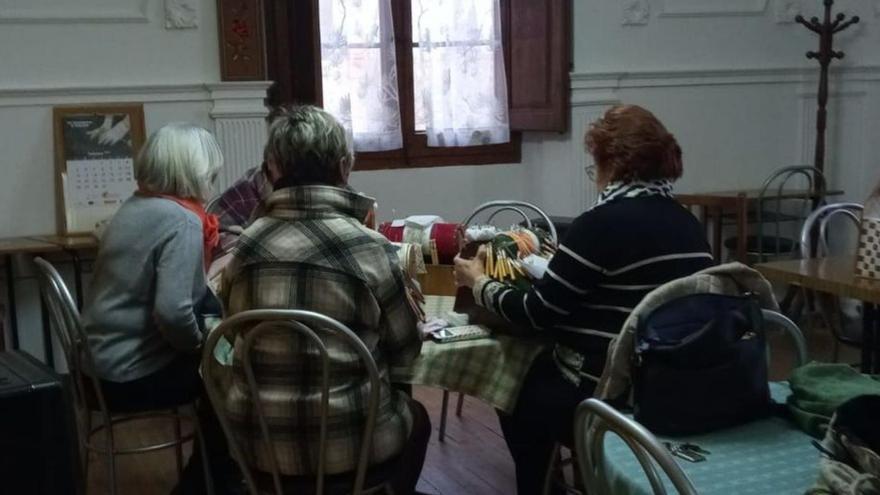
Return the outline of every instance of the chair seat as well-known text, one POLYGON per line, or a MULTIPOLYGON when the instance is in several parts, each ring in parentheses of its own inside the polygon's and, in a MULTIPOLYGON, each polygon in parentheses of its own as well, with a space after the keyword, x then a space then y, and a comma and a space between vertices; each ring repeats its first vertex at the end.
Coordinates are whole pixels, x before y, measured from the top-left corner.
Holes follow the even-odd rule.
MULTIPOLYGON (((770 236, 765 236, 761 238, 761 244, 759 247, 758 236, 751 235, 747 237, 746 246, 747 253, 777 253, 777 238, 778 240, 778 253, 789 253, 794 251, 798 243, 791 239, 782 237, 778 238, 770 236)), ((725 249, 736 250, 739 238, 735 236, 725 239, 724 243, 725 249)))

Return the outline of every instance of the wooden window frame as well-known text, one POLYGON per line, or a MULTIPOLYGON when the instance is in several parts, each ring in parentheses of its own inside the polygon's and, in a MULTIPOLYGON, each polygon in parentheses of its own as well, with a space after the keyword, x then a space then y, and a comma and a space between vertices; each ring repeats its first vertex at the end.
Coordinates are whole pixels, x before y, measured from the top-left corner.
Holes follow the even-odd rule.
MULTIPOLYGON (((395 150, 375 152, 357 152, 355 170, 372 170, 471 165, 521 163, 521 134, 512 130, 509 143, 461 147, 428 147, 426 134, 415 130, 411 12, 411 1, 393 0, 392 15, 395 32, 395 42, 403 147, 395 150)), ((320 53, 320 36, 318 24, 318 0, 291 3, 287 1, 266 0, 267 55, 269 75, 276 83, 270 91, 269 104, 299 103, 322 104, 320 53)), ((502 39, 506 68, 510 63, 509 32, 506 21, 509 17, 510 0, 501 0, 502 39)), ((510 87, 510 70, 505 76, 510 87)))

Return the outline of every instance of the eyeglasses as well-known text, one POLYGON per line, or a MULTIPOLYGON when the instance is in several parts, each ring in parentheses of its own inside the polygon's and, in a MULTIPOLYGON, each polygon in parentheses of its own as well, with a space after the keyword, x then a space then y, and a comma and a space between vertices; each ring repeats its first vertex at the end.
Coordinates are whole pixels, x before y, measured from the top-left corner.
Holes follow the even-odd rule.
POLYGON ((585 171, 587 176, 589 180, 594 181, 596 180, 597 176, 597 166, 595 165, 585 166, 585 171))

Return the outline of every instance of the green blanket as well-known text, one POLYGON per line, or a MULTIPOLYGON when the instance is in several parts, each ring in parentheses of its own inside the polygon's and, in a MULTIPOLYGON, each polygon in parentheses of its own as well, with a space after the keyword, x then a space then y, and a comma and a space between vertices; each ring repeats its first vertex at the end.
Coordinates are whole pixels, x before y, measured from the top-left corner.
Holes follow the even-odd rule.
POLYGON ((838 406, 850 399, 862 395, 880 395, 880 377, 876 376, 863 375, 848 365, 819 363, 812 362, 795 370, 790 379, 792 394, 788 399, 787 404, 794 420, 802 430, 819 439, 823 436, 831 418, 838 406))

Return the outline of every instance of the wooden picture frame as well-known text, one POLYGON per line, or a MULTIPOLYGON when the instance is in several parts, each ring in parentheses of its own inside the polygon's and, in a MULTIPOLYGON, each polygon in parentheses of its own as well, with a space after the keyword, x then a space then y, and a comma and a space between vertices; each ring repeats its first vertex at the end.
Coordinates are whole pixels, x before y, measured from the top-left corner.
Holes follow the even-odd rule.
POLYGON ((266 79, 266 47, 264 31, 264 9, 262 0, 217 0, 221 77, 223 81, 259 81, 266 79))
POLYGON ((139 103, 58 106, 53 108, 53 121, 57 226, 59 235, 84 235, 93 233, 96 225, 95 219, 102 220, 110 217, 120 205, 136 187, 133 172, 133 161, 146 140, 143 105, 139 103), (93 201, 86 196, 96 193, 95 185, 100 181, 107 186, 102 201, 93 201), (95 174, 94 182, 80 187, 81 182, 89 174, 95 174), (104 173, 110 174, 108 179, 98 175, 104 173))

